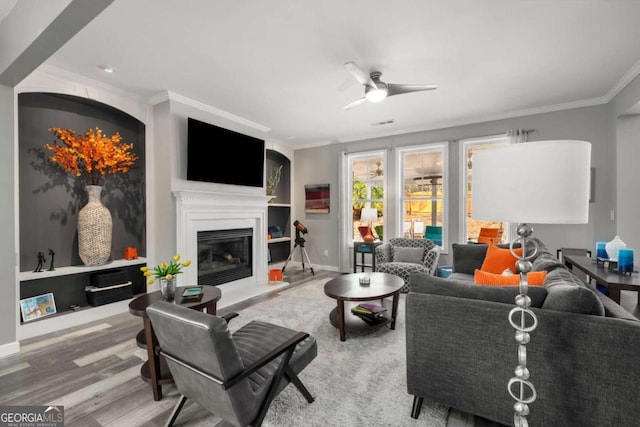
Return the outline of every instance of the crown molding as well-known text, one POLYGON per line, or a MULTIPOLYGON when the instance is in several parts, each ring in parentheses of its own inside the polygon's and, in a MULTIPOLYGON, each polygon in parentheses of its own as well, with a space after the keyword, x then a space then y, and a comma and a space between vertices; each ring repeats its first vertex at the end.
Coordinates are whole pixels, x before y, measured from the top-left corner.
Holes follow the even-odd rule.
POLYGON ((168 91, 163 91, 153 96, 148 100, 152 105, 156 105, 162 102, 169 100, 177 102, 215 115, 243 125, 262 132, 267 133, 271 130, 271 128, 222 110, 192 99, 174 92, 168 91))
POLYGON ((628 72, 624 74, 620 80, 607 92, 604 98, 609 102, 623 89, 634 79, 640 74, 640 60, 634 64, 628 72))
POLYGON ((339 139, 338 143, 346 143, 393 136, 421 132, 439 130, 455 127, 470 125, 526 116, 587 107, 605 104, 609 101, 604 97, 600 97, 566 103, 513 111, 508 113, 482 116, 467 120, 434 123, 430 125, 399 129, 394 131, 382 132, 374 134, 370 134, 365 137, 358 137, 339 139))

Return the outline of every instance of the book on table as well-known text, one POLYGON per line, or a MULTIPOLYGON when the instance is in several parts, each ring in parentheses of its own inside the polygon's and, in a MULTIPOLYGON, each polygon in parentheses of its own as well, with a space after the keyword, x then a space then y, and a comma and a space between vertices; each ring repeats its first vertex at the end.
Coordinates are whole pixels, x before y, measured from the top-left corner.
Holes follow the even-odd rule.
POLYGON ((182 293, 182 302, 198 302, 202 299, 203 293, 202 286, 192 286, 184 289, 182 293))
POLYGON ((384 314, 387 310, 386 308, 380 305, 372 303, 361 303, 351 309, 352 314, 359 317, 366 322, 370 324, 380 323, 379 322, 384 319, 384 314))

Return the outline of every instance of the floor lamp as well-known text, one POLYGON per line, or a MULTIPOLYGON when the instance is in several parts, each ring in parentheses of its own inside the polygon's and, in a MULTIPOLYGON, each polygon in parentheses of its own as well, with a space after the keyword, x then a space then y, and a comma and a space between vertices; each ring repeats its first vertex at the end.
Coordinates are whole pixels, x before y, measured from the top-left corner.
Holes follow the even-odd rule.
POLYGON ((530 224, 581 224, 588 223, 591 144, 583 141, 555 140, 513 144, 480 151, 474 153, 472 177, 472 218, 480 220, 518 223, 517 230, 518 238, 511 241, 511 251, 518 260, 516 264, 520 274, 519 293, 515 299, 516 306, 510 311, 508 319, 515 332, 515 339, 518 345, 517 354, 517 365, 507 385, 509 393, 514 400, 514 426, 519 427, 528 427, 529 405, 535 401, 536 393, 527 364, 526 345, 531 341, 530 333, 537 327, 537 316, 530 309, 531 301, 527 294, 527 274, 532 268, 531 259, 539 249, 533 240, 527 245, 528 239, 532 234, 533 230, 530 224), (521 257, 515 254, 513 246, 519 242, 523 248, 521 257))

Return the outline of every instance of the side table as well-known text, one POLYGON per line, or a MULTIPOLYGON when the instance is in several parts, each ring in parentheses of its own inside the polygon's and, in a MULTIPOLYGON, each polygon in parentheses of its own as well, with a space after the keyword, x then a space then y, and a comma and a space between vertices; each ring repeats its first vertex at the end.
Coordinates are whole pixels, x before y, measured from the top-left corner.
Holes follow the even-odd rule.
POLYGON ((354 264, 353 268, 353 272, 356 273, 358 267, 361 267, 361 272, 365 272, 365 268, 371 268, 373 273, 375 270, 375 248, 381 244, 381 241, 375 241, 373 242, 354 242, 354 255, 353 260, 354 264), (370 265, 365 263, 365 254, 370 254, 372 258, 372 261, 370 265), (362 262, 358 263, 358 254, 361 254, 361 261, 362 262))
MULTIPOLYGON (((146 308, 153 303, 164 300, 160 291, 156 291, 138 296, 129 303, 129 312, 136 316, 142 317, 144 328, 136 336, 136 341, 139 347, 147 349, 148 359, 141 367, 141 376, 144 381, 151 383, 154 400, 157 401, 162 398, 162 393, 161 386, 167 384, 173 384, 174 382, 165 360, 160 356, 158 342, 151 323, 146 313, 146 308)), ((203 295, 201 300, 195 302, 191 301, 182 303, 182 293, 183 287, 178 287, 176 290, 175 304, 179 304, 196 310, 205 311, 210 314, 216 315, 217 303, 221 297, 221 291, 216 286, 203 286, 203 295)))

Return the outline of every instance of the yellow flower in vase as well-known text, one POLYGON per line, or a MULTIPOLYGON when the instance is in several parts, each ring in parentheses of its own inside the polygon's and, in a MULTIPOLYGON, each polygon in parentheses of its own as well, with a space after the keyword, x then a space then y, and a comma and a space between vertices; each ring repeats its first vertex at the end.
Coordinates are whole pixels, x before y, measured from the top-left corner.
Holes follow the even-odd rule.
POLYGON ((172 280, 176 274, 182 274, 182 269, 191 265, 191 261, 187 260, 181 263, 180 260, 180 254, 175 254, 169 263, 163 262, 159 265, 154 267, 151 269, 146 266, 140 268, 146 278, 148 276, 147 284, 149 285, 154 284, 156 279, 163 278, 166 280, 172 280))

